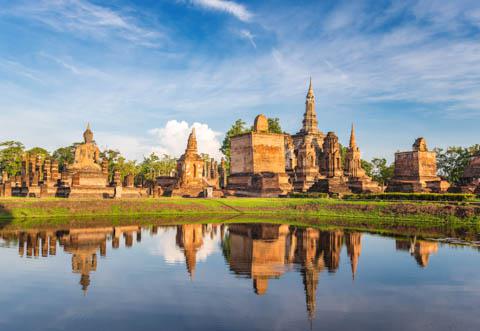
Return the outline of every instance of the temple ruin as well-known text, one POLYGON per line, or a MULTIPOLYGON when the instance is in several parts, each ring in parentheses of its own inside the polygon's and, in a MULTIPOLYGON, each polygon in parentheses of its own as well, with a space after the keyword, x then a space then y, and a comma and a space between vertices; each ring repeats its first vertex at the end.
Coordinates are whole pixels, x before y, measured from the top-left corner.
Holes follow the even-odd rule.
POLYGON ((234 192, 234 194, 244 196, 271 197, 288 194, 292 189, 287 173, 286 175, 285 156, 285 139, 284 134, 270 133, 268 127, 268 119, 263 115, 258 115, 255 120, 253 131, 232 137, 231 140, 231 161, 227 189, 234 192))
POLYGON ((337 137, 334 132, 328 132, 323 144, 323 149, 320 162, 320 170, 322 177, 318 178, 313 186, 308 190, 311 192, 319 192, 339 194, 352 193, 348 185, 348 178, 344 176, 340 147, 337 137))
POLYGON ((287 150, 292 151, 288 157, 290 166, 289 173, 292 179, 293 185, 296 191, 306 192, 312 186, 320 175, 320 156, 322 151, 322 147, 325 136, 318 128, 318 122, 315 107, 315 98, 311 78, 306 98, 304 116, 301 130, 291 137, 292 142, 287 150))
POLYGON ((361 155, 359 147, 357 146, 354 128, 353 123, 352 125, 350 138, 349 145, 345 158, 345 165, 344 174, 348 179, 348 185, 352 192, 357 193, 378 193, 383 191, 379 184, 371 179, 366 173, 362 166, 361 161, 361 155))
POLYGON ((437 176, 436 153, 428 150, 426 141, 423 137, 419 137, 414 143, 412 147, 413 151, 395 153, 395 163, 394 176, 388 184, 387 192, 433 192, 438 193, 447 191, 450 185, 444 180, 437 176))
POLYGON ((175 174, 172 176, 161 176, 156 179, 156 186, 160 188, 159 195, 170 196, 193 197, 218 197, 224 195, 220 190, 221 175, 224 179, 226 172, 223 162, 220 166, 213 158, 206 160, 198 154, 198 149, 195 128, 193 128, 188 138, 187 144, 185 152, 178 160, 175 174))

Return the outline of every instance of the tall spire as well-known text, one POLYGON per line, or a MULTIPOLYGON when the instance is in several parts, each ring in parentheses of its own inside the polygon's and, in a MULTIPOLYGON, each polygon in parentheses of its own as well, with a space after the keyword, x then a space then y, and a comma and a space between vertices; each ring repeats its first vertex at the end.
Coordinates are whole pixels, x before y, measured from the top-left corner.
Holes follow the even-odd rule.
POLYGON ((307 97, 314 97, 314 94, 312 84, 312 79, 310 76, 309 87, 307 94, 307 97))
POLYGON ((197 144, 195 128, 193 127, 191 132, 189 136, 187 145, 186 152, 195 153, 197 153, 197 144))
POLYGON ((303 123, 302 132, 309 133, 318 133, 318 125, 317 116, 315 110, 315 98, 313 90, 312 81, 310 77, 309 87, 306 98, 306 107, 304 115, 303 123))
POLYGON ((354 125, 352 122, 351 130, 350 141, 349 145, 350 149, 353 149, 357 147, 356 142, 354 127, 354 125))

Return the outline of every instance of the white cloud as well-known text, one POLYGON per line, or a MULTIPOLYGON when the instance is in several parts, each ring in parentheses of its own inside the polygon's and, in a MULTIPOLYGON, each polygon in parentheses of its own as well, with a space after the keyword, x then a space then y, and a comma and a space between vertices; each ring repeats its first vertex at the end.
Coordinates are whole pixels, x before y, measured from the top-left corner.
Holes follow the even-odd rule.
POLYGON ((165 37, 162 33, 141 27, 136 19, 106 7, 93 4, 85 0, 39 0, 37 1, 21 1, 10 7, 5 8, 1 14, 5 15, 18 16, 36 21, 46 25, 58 31, 66 32, 65 31, 88 35, 89 37, 100 38, 106 37, 111 33, 115 33, 115 36, 132 42, 139 45, 151 47, 156 47, 158 40, 165 37))
POLYGON ((243 29, 239 31, 240 36, 245 39, 249 41, 254 48, 257 48, 257 46, 254 40, 254 35, 248 30, 243 29))
POLYGON ((192 3, 199 6, 209 9, 214 10, 226 12, 234 16, 242 21, 248 21, 252 18, 252 14, 244 5, 237 3, 233 1, 219 0, 191 0, 192 3))
POLYGON ((214 131, 206 124, 196 122, 190 125, 185 121, 169 120, 164 127, 153 129, 149 131, 154 137, 158 145, 152 149, 159 154, 167 154, 179 157, 185 150, 189 134, 195 127, 198 146, 198 153, 205 153, 217 159, 221 159, 221 153, 219 149, 221 145, 220 140, 221 133, 214 131))

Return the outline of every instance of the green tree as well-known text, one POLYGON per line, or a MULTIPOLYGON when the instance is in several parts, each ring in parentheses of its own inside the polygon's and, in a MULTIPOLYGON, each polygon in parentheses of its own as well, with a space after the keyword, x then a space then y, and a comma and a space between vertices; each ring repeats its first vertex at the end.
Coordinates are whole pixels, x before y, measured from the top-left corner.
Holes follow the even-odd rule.
POLYGON ((130 174, 131 174, 135 177, 139 174, 140 170, 140 167, 135 160, 128 160, 122 156, 118 156, 116 161, 113 166, 113 170, 115 171, 119 171, 122 179, 126 176, 130 174))
POLYGON ((382 185, 386 185, 387 182, 393 177, 394 171, 394 164, 392 164, 388 166, 387 164, 387 160, 384 158, 375 158, 371 160, 372 167, 372 171, 371 169, 373 179, 378 182, 382 185))
POLYGON ((151 153, 148 157, 144 157, 144 158, 140 165, 139 170, 139 177, 141 177, 143 183, 146 180, 154 180, 155 177, 156 179, 158 168, 158 162, 160 159, 155 153, 151 153))
POLYGON ((470 159, 475 155, 480 152, 480 145, 477 144, 466 148, 454 146, 449 147, 445 150, 440 148, 435 148, 434 151, 436 152, 437 162, 437 170, 439 175, 447 179, 450 183, 458 184, 461 178, 466 167, 469 163, 470 159))
POLYGON ((247 129, 246 124, 243 120, 239 119, 235 121, 235 122, 227 132, 221 146, 220 150, 225 156, 228 165, 230 162, 230 143, 231 137, 244 133, 249 132, 252 130, 248 128, 247 129))
POLYGON ((24 152, 24 145, 17 141, 7 141, 0 143, 0 171, 6 171, 9 176, 14 176, 21 172, 22 159, 24 152))
POLYGON ((74 162, 75 152, 76 147, 81 143, 75 143, 73 144, 65 147, 61 147, 55 150, 52 154, 53 159, 55 159, 58 163, 59 167, 59 171, 61 172, 66 170, 66 167, 74 162))
POLYGON ((367 176, 372 177, 373 173, 373 165, 372 163, 365 160, 361 159, 361 165, 363 169, 364 169, 367 176))
POLYGON ((33 147, 25 152, 31 156, 39 156, 44 160, 50 157, 50 153, 46 150, 44 148, 38 147, 33 147))
POLYGON ((279 134, 283 133, 280 123, 280 122, 279 118, 268 118, 268 126, 269 132, 273 133, 277 133, 279 134))
POLYGON ((172 157, 166 154, 165 154, 159 159, 158 164, 160 164, 156 167, 158 172, 157 175, 164 176, 170 176, 172 172, 176 169, 177 163, 177 158, 172 157))

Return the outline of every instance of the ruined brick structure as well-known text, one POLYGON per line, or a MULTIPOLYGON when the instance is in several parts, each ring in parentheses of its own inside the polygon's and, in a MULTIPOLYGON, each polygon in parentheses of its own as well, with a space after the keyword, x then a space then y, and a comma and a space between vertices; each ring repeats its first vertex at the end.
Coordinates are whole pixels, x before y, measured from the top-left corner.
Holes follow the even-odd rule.
POLYGON ((314 185, 310 187, 309 191, 314 192, 319 192, 340 194, 349 193, 351 192, 348 186, 348 178, 344 176, 344 171, 343 171, 340 147, 337 137, 334 132, 328 132, 328 133, 323 142, 323 151, 320 160, 320 172, 322 177, 317 179, 314 185))
POLYGON ((237 195, 272 197, 286 194, 292 190, 286 170, 285 163, 285 141, 284 134, 270 133, 268 130, 268 119, 263 115, 258 115, 255 120, 253 131, 232 137, 231 142, 231 154, 230 175, 228 178, 228 190, 234 190, 237 195))
POLYGON ((203 179, 203 173, 205 162, 198 153, 197 146, 197 142, 195 132, 195 128, 193 128, 189 136, 185 152, 179 159, 177 163, 177 179, 174 190, 172 191, 172 195, 179 196, 184 196, 197 197, 202 195, 204 187, 207 186, 203 179))
POLYGON ((84 133, 84 143, 77 146, 75 152, 74 164, 67 165, 65 170, 60 175, 58 161, 25 154, 22 161, 21 175, 7 185, 7 193, 13 196, 32 197, 78 197, 101 198, 139 197, 148 195, 145 189, 133 186, 133 175, 123 189, 120 173, 116 172, 112 178, 112 182, 108 184, 108 160, 101 160, 99 150, 93 139, 93 133, 88 125, 84 133))
POLYGON ((159 188, 159 195, 191 197, 197 197, 206 196, 208 192, 212 192, 212 196, 220 196, 223 194, 218 190, 220 179, 218 162, 213 159, 205 160, 198 154, 198 150, 195 129, 194 127, 189 136, 185 153, 178 159, 177 164, 176 173, 172 176, 161 176, 156 179, 156 184, 159 188))
POLYGON ((428 151, 425 138, 418 138, 412 146, 413 151, 405 152, 399 152, 395 153, 395 165, 394 176, 388 184, 387 191, 390 192, 445 192, 449 188, 449 184, 437 176, 436 155, 434 151, 428 151))
POLYGON ((361 162, 361 155, 359 147, 357 146, 354 128, 353 123, 352 125, 350 138, 349 145, 345 158, 345 165, 344 174, 348 179, 348 185, 352 192, 357 193, 378 193, 382 191, 382 189, 377 182, 373 181, 370 177, 366 175, 365 171, 362 167, 361 162))

